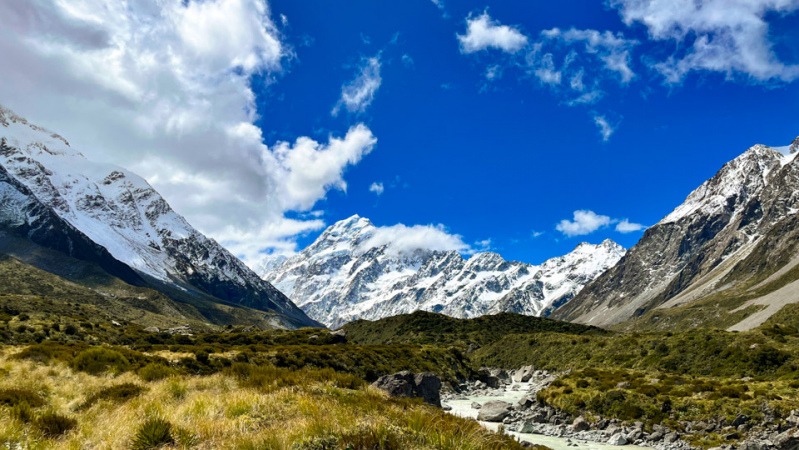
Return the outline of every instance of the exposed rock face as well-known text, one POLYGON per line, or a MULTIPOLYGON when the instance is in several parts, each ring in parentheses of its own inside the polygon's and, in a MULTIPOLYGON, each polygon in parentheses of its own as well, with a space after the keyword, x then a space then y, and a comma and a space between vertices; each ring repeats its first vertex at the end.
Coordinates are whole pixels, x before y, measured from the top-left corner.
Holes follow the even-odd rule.
POLYGON ((509 312, 540 316, 572 298, 586 284, 618 261, 624 253, 623 248, 608 240, 599 245, 581 244, 570 254, 548 260, 539 266, 506 260, 496 253, 480 253, 465 259, 456 251, 433 251, 425 249, 396 249, 391 244, 379 245, 371 243, 377 229, 369 220, 356 215, 331 226, 308 248, 281 263, 269 259, 258 271, 264 278, 294 300, 310 316, 334 328, 357 319, 375 320, 386 317, 421 310, 436 312, 459 318, 470 318, 482 315, 509 312))
POLYGON ((150 287, 165 286, 255 308, 272 314, 276 326, 292 327, 320 325, 309 318, 286 297, 217 243, 197 231, 182 217, 141 177, 120 167, 92 162, 76 151, 62 137, 31 124, 0 106, 0 225, 28 235, 39 245, 66 252, 71 256, 89 258, 129 283, 140 284, 145 280, 150 287))
POLYGON ((489 422, 500 422, 509 415, 512 409, 512 404, 502 401, 490 401, 483 404, 477 417, 477 420, 489 422))
POLYGON ((382 376, 371 385, 386 392, 393 397, 416 398, 421 398, 427 403, 441 408, 440 392, 441 386, 441 381, 435 374, 427 373, 414 374, 408 371, 404 371, 394 374, 382 376))
MULTIPOLYGON (((689 195, 685 202, 657 224, 647 230, 641 240, 613 267, 583 289, 574 299, 555 311, 554 318, 601 326, 613 325, 636 317, 655 308, 668 308, 692 302, 721 290, 732 289, 744 282, 767 276, 797 263, 796 238, 799 233, 799 161, 795 159, 797 144, 795 140, 790 147, 772 148, 758 144, 723 166, 719 172, 689 195)), ((799 291, 799 286, 785 286, 790 289, 799 291)), ((774 313, 770 310, 763 315, 774 313)))

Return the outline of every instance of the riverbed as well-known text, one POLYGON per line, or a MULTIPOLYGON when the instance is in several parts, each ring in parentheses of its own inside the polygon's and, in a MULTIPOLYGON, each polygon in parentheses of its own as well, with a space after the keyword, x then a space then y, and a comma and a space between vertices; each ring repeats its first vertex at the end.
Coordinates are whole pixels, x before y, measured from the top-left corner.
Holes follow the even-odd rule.
MULTIPOLYGON (((505 432, 515 437, 519 440, 546 446, 555 450, 646 450, 653 450, 652 447, 647 447, 634 445, 616 446, 602 443, 563 438, 554 436, 548 436, 537 434, 519 433, 507 431, 505 432)), ((515 405, 520 400, 528 395, 531 387, 530 383, 514 383, 517 388, 512 385, 506 387, 501 396, 468 396, 462 400, 448 400, 444 403, 452 408, 449 413, 462 417, 476 419, 480 410, 471 407, 473 401, 482 404, 494 400, 501 400, 515 405)), ((481 425, 494 431, 498 430, 500 424, 480 421, 481 425)))

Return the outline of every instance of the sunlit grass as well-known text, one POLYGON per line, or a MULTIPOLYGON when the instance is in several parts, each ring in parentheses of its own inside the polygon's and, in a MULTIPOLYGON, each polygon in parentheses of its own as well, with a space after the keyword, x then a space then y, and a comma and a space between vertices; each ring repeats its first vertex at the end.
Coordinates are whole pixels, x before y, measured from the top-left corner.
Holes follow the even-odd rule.
POLYGON ((109 374, 90 375, 58 362, 42 363, 13 358, 20 348, 0 348, 0 389, 25 389, 40 395, 45 404, 30 408, 33 420, 26 421, 14 416, 10 405, 0 406, 0 446, 28 448, 89 449, 146 448, 148 442, 170 442, 171 448, 224 449, 382 448, 389 449, 486 449, 521 448, 508 437, 487 431, 474 421, 454 417, 418 401, 392 399, 346 374, 324 371, 266 368, 238 369, 206 376, 175 375, 149 383, 130 370, 115 377, 109 374), (58 437, 45 435, 35 423, 46 414, 56 414, 66 421, 76 420, 78 425, 58 437), (126 383, 143 387, 134 395, 126 395, 131 389, 126 383))

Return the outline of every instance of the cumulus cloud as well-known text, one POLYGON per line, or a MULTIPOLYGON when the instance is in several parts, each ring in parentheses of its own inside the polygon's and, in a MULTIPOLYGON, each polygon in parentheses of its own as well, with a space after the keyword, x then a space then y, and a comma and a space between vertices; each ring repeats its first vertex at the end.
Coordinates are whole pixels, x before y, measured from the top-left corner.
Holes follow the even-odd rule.
POLYGON ((606 227, 612 222, 610 216, 599 215, 589 210, 578 210, 573 213, 573 220, 571 221, 565 219, 557 223, 556 230, 569 237, 589 234, 601 228, 606 227))
POLYGON ((333 116, 338 115, 342 107, 352 113, 360 113, 364 112, 374 99, 377 91, 382 83, 382 79, 380 73, 381 67, 380 55, 363 59, 358 71, 359 72, 355 79, 348 83, 342 86, 340 99, 332 111, 333 116))
POLYGON ((365 250, 374 247, 388 245, 387 251, 397 254, 408 254, 417 250, 448 251, 456 251, 466 254, 474 253, 472 247, 464 242, 462 236, 449 233, 443 225, 421 225, 407 226, 403 224, 398 224, 393 226, 381 227, 376 228, 372 235, 360 244, 360 249, 365 250))
POLYGON ((596 125, 599 129, 600 134, 604 142, 608 142, 612 134, 615 132, 618 125, 612 125, 605 116, 601 115, 594 115, 594 121, 596 125))
POLYGON ((507 53, 513 53, 517 52, 526 46, 529 39, 516 28, 501 24, 490 17, 487 10, 480 15, 476 17, 472 15, 466 18, 467 28, 466 34, 461 35, 457 35, 460 45, 461 52, 465 54, 478 52, 492 48, 501 50, 507 53))
POLYGON ((573 212, 573 220, 562 219, 556 226, 556 230, 568 237, 571 237, 590 234, 602 228, 606 228, 612 224, 616 224, 615 231, 622 233, 630 233, 647 228, 640 224, 630 222, 628 219, 618 220, 605 215, 600 215, 590 210, 578 210, 573 212))
POLYGON ((359 162, 374 147, 376 139, 365 125, 355 125, 342 137, 330 137, 323 143, 307 137, 266 145, 256 123, 256 94, 251 88, 252 77, 259 75, 271 83, 280 75, 285 58, 291 58, 292 49, 284 43, 265 0, 213 0, 187 2, 151 0, 114 1, 79 0, 0 1, 0 80, 0 100, 28 120, 65 135, 73 146, 92 159, 116 163, 143 175, 192 224, 249 260, 268 247, 291 249, 295 244, 292 236, 321 228, 325 222, 315 217, 288 219, 286 211, 308 211, 331 190, 346 190, 345 169, 359 162))
POLYGON ((618 9, 623 20, 628 26, 638 22, 646 26, 651 39, 678 43, 678 50, 664 62, 652 61, 651 65, 663 74, 668 83, 679 83, 690 71, 706 71, 726 73, 729 77, 737 73, 758 81, 774 80, 791 81, 799 78, 799 65, 787 65, 780 61, 774 52, 769 37, 769 24, 765 18, 790 14, 799 9, 799 0, 752 0, 744 1, 708 0, 611 0, 611 6, 618 9))
POLYGON ((375 193, 377 196, 381 196, 384 193, 385 189, 384 184, 381 182, 373 182, 369 187, 369 192, 375 193))
POLYGON ((628 219, 624 219, 618 223, 615 228, 616 231, 624 234, 639 231, 646 228, 644 225, 630 222, 628 219))

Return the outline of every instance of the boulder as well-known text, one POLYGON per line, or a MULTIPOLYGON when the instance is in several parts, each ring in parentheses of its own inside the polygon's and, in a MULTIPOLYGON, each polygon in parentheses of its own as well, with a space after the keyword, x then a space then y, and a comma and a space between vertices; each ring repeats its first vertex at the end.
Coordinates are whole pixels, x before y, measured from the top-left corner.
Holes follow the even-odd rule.
POLYGON ((500 422, 511 413, 512 404, 502 401, 490 401, 483 404, 476 420, 490 422, 500 422))
POLYGON ((586 431, 590 429, 590 425, 588 421, 583 417, 579 417, 574 420, 574 421, 572 425, 572 429, 575 433, 576 432, 586 431))
POLYGON ((143 329, 144 332, 153 333, 159 333, 160 331, 159 327, 151 326, 143 329))
POLYGON ((441 381, 435 374, 427 373, 414 374, 408 371, 404 371, 398 373, 382 376, 371 385, 386 392, 391 396, 397 397, 422 398, 425 402, 435 406, 441 407, 440 396, 441 381))
POLYGON ((525 366, 515 371, 512 377, 512 382, 528 382, 532 377, 535 371, 534 366, 525 366))
POLYGON ((471 408, 474 409, 481 409, 482 407, 482 405, 480 403, 476 402, 472 402, 471 404, 471 408))
POLYGON ((678 434, 674 432, 672 432, 664 435, 664 439, 663 437, 664 442, 668 443, 672 443, 676 442, 679 438, 678 434))
POLYGON ((615 434, 609 439, 608 444, 611 445, 619 446, 626 445, 628 442, 627 438, 625 438, 622 434, 618 433, 616 434, 615 434))
POLYGON ((736 428, 741 425, 748 423, 750 420, 749 416, 743 415, 738 415, 733 421, 731 425, 736 428))
POLYGON ((799 450, 799 430, 795 428, 784 432, 778 435, 774 440, 774 444, 777 449, 782 450, 799 450))
POLYGON ((424 373, 416 374, 414 378, 414 392, 416 397, 420 397, 427 403, 439 407, 441 406, 440 395, 440 390, 442 386, 441 380, 437 375, 427 372, 429 373, 424 373))
POLYGON ((525 409, 530 408, 534 405, 536 404, 536 400, 532 397, 527 396, 519 400, 518 405, 525 409))

